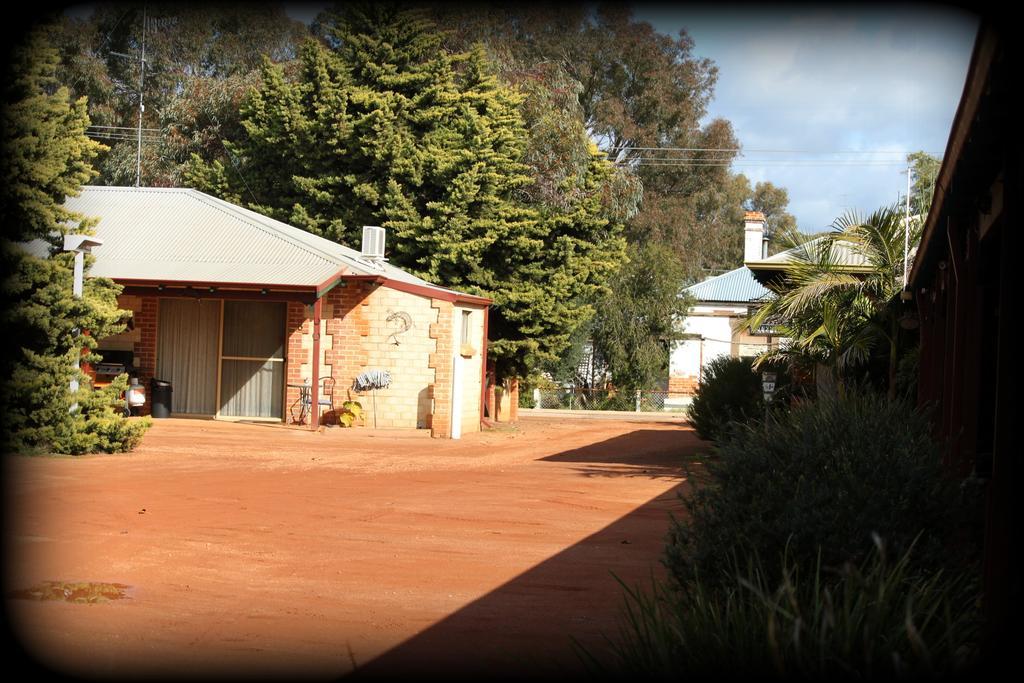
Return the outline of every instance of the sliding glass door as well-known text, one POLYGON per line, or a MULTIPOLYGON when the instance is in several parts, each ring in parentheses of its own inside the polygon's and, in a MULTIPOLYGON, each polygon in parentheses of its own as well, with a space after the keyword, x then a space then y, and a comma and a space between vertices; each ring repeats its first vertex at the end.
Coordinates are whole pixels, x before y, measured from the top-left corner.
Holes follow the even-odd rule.
POLYGON ((220 396, 219 416, 262 418, 282 418, 284 391, 285 304, 268 302, 224 301, 221 351, 220 396))

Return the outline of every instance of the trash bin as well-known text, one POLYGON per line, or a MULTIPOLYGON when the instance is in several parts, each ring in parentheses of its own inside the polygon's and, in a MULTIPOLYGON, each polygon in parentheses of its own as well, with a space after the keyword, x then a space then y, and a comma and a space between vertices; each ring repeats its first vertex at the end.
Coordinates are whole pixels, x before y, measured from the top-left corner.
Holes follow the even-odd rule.
POLYGON ((154 378, 151 381, 151 414, 153 418, 169 418, 172 408, 172 387, 170 382, 154 378))

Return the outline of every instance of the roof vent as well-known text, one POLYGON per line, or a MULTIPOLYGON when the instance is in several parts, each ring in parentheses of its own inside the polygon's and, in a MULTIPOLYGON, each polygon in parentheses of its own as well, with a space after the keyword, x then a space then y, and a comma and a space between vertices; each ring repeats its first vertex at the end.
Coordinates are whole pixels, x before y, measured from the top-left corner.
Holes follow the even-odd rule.
POLYGON ((385 229, 377 226, 363 226, 362 248, 361 255, 365 258, 371 260, 384 260, 385 246, 385 229))

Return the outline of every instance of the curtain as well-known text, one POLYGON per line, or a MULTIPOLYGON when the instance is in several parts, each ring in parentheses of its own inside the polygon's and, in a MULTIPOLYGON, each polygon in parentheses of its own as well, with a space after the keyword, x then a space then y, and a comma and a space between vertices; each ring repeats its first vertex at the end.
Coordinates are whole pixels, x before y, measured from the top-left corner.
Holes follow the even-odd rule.
POLYGON ((283 398, 283 363, 270 361, 225 360, 222 371, 221 388, 222 404, 220 414, 225 416, 244 417, 281 417, 283 398))
POLYGON ((157 379, 170 381, 172 390, 171 408, 173 413, 214 414, 216 406, 216 391, 220 313, 220 300, 161 299, 159 306, 157 369, 157 379))
POLYGON ((265 359, 284 358, 285 315, 285 304, 265 302, 227 301, 224 308, 224 328, 223 355, 227 357, 233 356, 265 359))

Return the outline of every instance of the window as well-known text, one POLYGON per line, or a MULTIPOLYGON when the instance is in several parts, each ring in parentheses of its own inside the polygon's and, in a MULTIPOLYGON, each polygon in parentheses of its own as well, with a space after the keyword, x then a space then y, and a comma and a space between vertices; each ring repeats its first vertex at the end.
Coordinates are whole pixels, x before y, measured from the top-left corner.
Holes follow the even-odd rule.
POLYGON ((461 340, 460 344, 464 346, 470 344, 470 325, 471 311, 463 310, 462 313, 461 340))

